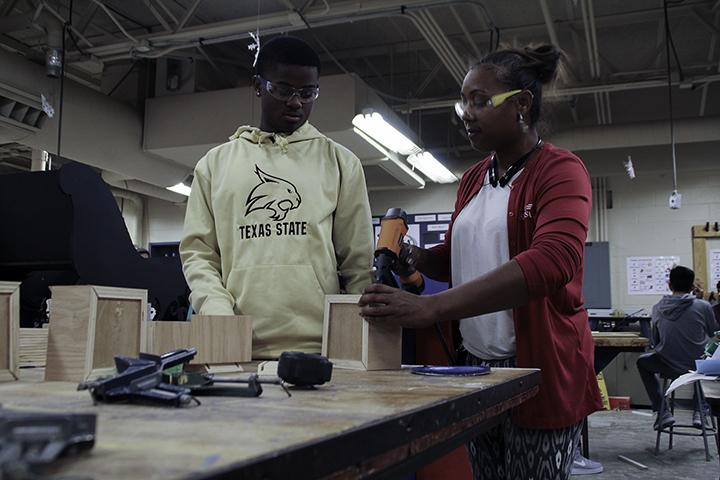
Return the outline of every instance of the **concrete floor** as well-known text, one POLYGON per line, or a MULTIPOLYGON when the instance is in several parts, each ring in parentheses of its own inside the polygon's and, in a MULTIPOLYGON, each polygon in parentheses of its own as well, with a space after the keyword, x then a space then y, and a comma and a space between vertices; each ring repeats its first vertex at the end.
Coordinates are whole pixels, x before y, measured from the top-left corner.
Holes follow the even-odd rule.
MULTIPOLYGON (((717 480, 720 475, 720 469, 716 444, 712 437, 708 438, 711 456, 710 462, 706 462, 702 437, 675 436, 673 440, 673 450, 667 450, 668 436, 662 435, 660 455, 654 456, 656 433, 652 428, 654 417, 648 416, 649 410, 634 411, 606 411, 593 414, 589 419, 589 436, 590 458, 603 464, 604 470, 603 474, 578 476, 571 478, 592 480, 639 479, 661 480, 665 479, 682 480, 717 480), (618 459, 619 453, 647 466, 648 470, 642 470, 618 459)), ((677 423, 691 423, 692 411, 676 410, 677 423)))

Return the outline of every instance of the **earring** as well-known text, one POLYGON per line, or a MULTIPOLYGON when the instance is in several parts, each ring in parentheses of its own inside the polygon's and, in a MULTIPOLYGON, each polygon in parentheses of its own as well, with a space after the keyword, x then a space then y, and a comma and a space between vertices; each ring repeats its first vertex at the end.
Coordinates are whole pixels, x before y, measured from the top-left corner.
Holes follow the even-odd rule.
POLYGON ((257 90, 256 92, 256 96, 260 97, 261 95, 261 94, 260 90, 257 90))
POLYGON ((521 112, 519 112, 518 115, 518 123, 523 133, 527 133, 527 132, 529 128, 526 122, 525 121, 523 116, 521 112))

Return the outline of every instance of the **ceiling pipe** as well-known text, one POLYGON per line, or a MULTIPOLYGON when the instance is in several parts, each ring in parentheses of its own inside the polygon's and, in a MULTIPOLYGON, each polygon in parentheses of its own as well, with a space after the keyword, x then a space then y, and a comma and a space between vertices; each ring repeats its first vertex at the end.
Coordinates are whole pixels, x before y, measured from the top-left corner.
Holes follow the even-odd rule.
POLYGON ((426 17, 421 14, 426 12, 421 11, 416 13, 410 11, 407 16, 415 26, 438 56, 442 64, 446 67, 453 78, 459 84, 461 84, 465 74, 464 70, 461 66, 461 62, 456 52, 443 33, 435 30, 426 17))
POLYGON ((192 16, 202 1, 203 0, 195 0, 195 2, 186 10, 185 14, 177 25, 175 31, 176 32, 180 31, 186 24, 192 16))
POLYGON ((435 38, 435 34, 429 30, 423 19, 412 14, 411 13, 408 17, 424 38, 438 57, 441 63, 448 71, 455 81, 459 83, 459 73, 456 65, 453 64, 447 51, 438 39, 435 38))
MULTIPOLYGON (((589 4, 590 0, 580 0, 582 17, 589 63, 590 73, 592 79, 600 79, 599 61, 597 61, 597 50, 596 43, 595 28, 591 13, 592 5, 589 4)), ((594 97, 597 120, 598 124, 605 124, 605 114, 604 97, 594 92, 594 97)))
POLYGON ((132 36, 123 26, 111 11, 99 0, 90 0, 98 5, 125 36, 135 45, 139 43, 138 39, 132 36))
MULTIPOLYGON (((258 29, 267 35, 269 31, 288 32, 306 29, 305 23, 301 22, 296 13, 283 11, 259 16, 247 17, 185 28, 176 32, 168 33, 162 32, 136 36, 136 40, 145 41, 154 48, 159 48, 192 42, 203 37, 203 44, 211 44, 211 40, 216 38, 235 39, 248 38, 247 32, 258 29)), ((437 0, 368 0, 361 2, 353 1, 334 4, 329 12, 323 7, 315 7, 307 10, 303 15, 314 27, 347 23, 354 20, 369 18, 377 14, 387 15, 393 13, 400 13, 401 8, 416 8, 432 5, 436 6, 446 4, 437 0), (318 23, 312 20, 324 20, 318 23)), ((103 45, 88 49, 90 53, 100 56, 118 55, 130 53, 135 45, 131 40, 107 45, 103 45)))
MULTIPOLYGON (((179 21, 178 19, 162 0, 155 0, 160 6, 168 17, 172 20, 175 25, 178 25, 179 21)), ((153 0, 148 0, 151 1, 153 0)))
POLYGON ((556 30, 554 26, 546 0, 539 0, 543 16, 544 21, 552 44, 558 47, 560 46, 556 30))
POLYGON ((152 4, 150 0, 144 0, 145 5, 151 13, 167 33, 173 31, 168 22, 164 18, 152 4))
MULTIPOLYGON (((564 98, 579 95, 585 95, 603 92, 615 92, 662 87, 667 87, 667 80, 646 80, 648 81, 629 82, 609 84, 602 84, 574 87, 555 89, 551 89, 544 93, 544 98, 564 98)), ((401 113, 409 113, 413 111, 450 108, 457 102, 457 98, 438 101, 399 105, 394 109, 401 113)), ((703 85, 720 82, 720 74, 701 77, 686 78, 683 83, 703 85)), ((674 80, 671 85, 676 86, 682 83, 678 80, 674 80)))
MULTIPOLYGON (((48 12, 53 16, 59 20, 62 25, 68 23, 65 18, 61 15, 46 2, 44 1, 39 4, 35 13, 36 17, 40 15, 43 11, 48 12)), ((77 37, 89 47, 92 48, 93 44, 77 29, 70 24, 69 27, 77 37)))
POLYGON ((483 56, 478 47, 476 43, 473 39, 467 27, 458 13, 456 7, 452 5, 449 7, 453 16, 460 27, 476 57, 475 60, 479 61, 483 56))
POLYGON ((463 78, 466 72, 466 66, 461 57, 435 19, 428 10, 422 10, 417 13, 425 16, 427 24, 434 30, 438 39, 445 44, 447 49, 450 54, 450 57, 458 67, 463 78))
MULTIPOLYGON (((258 17, 247 17, 191 27, 170 34, 162 32, 136 36, 140 40, 145 40, 154 47, 162 47, 186 42, 188 48, 197 46, 196 39, 203 38, 203 44, 207 45, 250 38, 246 32, 259 28, 265 35, 302 30, 307 27, 299 22, 296 14, 290 15, 286 12, 279 12, 258 17)), ((312 23, 313 27, 322 27, 375 18, 383 18, 393 14, 400 15, 403 8, 405 12, 421 8, 448 6, 450 3, 437 0, 371 0, 360 2, 346 2, 333 5, 330 18, 320 21, 310 21, 322 17, 326 10, 325 6, 311 9, 303 15, 312 23)), ((131 52, 134 43, 126 41, 90 48, 90 52, 102 57, 107 61, 132 58, 131 52), (109 55, 113 55, 112 59, 104 58, 109 55)), ((598 17, 598 25, 616 25, 619 20, 625 23, 641 22, 656 18, 656 8, 640 11, 606 15, 598 17)), ((527 33, 529 28, 545 28, 543 24, 504 28, 502 33, 513 34, 517 32, 527 33)), ((676 15, 690 15, 692 5, 675 5, 671 8, 676 15)), ((580 19, 571 21, 557 21, 555 25, 580 25, 580 19)), ((473 1, 459 0, 451 3, 455 5, 465 4, 478 5, 473 1)))

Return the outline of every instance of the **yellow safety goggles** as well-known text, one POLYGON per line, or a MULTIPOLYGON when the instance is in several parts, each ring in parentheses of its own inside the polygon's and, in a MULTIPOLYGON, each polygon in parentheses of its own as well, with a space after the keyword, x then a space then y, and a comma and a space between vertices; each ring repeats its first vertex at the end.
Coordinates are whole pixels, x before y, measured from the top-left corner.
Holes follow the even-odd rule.
POLYGON ((464 99, 455 103, 455 112, 461 119, 465 111, 469 109, 473 109, 477 111, 487 108, 496 108, 498 107, 509 98, 524 91, 521 89, 516 89, 491 96, 488 100, 470 100, 464 99))

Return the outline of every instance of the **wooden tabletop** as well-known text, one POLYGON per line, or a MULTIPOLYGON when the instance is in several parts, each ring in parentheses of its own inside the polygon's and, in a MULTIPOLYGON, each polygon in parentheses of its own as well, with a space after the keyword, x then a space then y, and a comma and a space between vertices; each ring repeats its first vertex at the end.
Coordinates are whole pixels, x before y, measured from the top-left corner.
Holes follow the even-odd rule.
POLYGON ((599 332, 593 331, 592 334, 596 347, 636 348, 642 348, 649 345, 649 341, 647 338, 639 336, 639 333, 635 332, 599 332))
POLYGON ((52 473, 66 475, 89 475, 96 479, 157 478, 314 478, 333 475, 345 478, 360 478, 411 459, 445 442, 461 445, 460 433, 476 429, 537 393, 540 376, 538 369, 494 369, 491 374, 479 377, 434 377, 414 375, 409 370, 366 372, 335 369, 331 383, 314 391, 294 390, 291 399, 277 386, 267 384, 260 398, 237 398, 203 397, 200 407, 180 409, 126 405, 93 405, 88 391, 77 392, 75 383, 29 381, 26 373, 19 382, 0 384, 0 399, 6 409, 57 412, 94 412, 98 414, 97 443, 89 453, 62 461, 52 473))

